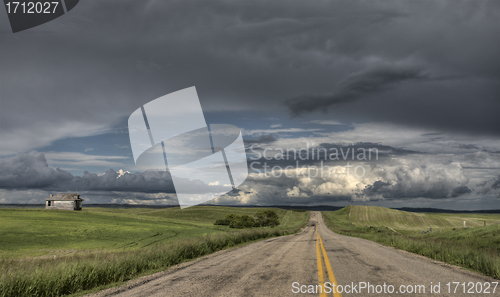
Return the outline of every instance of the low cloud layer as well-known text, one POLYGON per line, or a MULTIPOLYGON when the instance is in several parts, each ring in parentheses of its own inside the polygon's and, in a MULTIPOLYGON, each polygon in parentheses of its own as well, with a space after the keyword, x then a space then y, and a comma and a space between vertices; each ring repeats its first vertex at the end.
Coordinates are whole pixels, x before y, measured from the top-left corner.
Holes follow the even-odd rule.
POLYGON ((496 198, 500 198, 500 175, 497 177, 479 184, 478 185, 479 189, 478 193, 485 195, 490 194, 495 195, 496 198))
POLYGON ((63 170, 49 167, 44 154, 36 152, 31 152, 28 154, 19 154, 13 157, 0 159, 0 188, 7 189, 13 189, 46 188, 53 187, 59 184, 71 183, 74 178, 73 175, 63 170))
MULTIPOLYGON (((250 204, 255 203, 266 203, 266 199, 276 200, 283 204, 296 203, 313 203, 339 201, 365 201, 395 199, 427 198, 436 199, 452 198, 471 193, 471 189, 467 186, 469 181, 459 163, 437 163, 431 158, 420 155, 369 163, 361 162, 325 163, 321 165, 317 162, 315 167, 309 163, 307 167, 284 170, 277 169, 271 172, 252 174, 244 185, 240 194, 242 200, 250 204), (350 173, 346 170, 350 165, 350 173), (307 168, 314 168, 310 172, 307 168), (324 171, 320 172, 323 166, 324 171)), ((234 197, 221 197, 220 201, 234 200, 234 197)))
POLYGON ((466 186, 469 180, 465 176, 459 163, 443 164, 437 164, 418 162, 408 162, 408 163, 376 170, 379 174, 380 179, 372 184, 367 186, 357 195, 362 199, 368 200, 376 198, 382 199, 411 198, 421 197, 434 199, 451 198, 460 196, 472 192, 472 190, 466 186))
MULTIPOLYGON (((419 198, 440 199, 452 198, 471 194, 473 189, 469 188, 469 181, 460 162, 449 162, 445 156, 440 157, 417 154, 410 154, 394 158, 387 157, 381 160, 369 162, 350 161, 350 173, 346 174, 347 162, 326 162, 322 165, 318 162, 306 162, 307 166, 324 166, 324 172, 304 171, 301 163, 298 168, 285 168, 259 173, 252 173, 238 190, 218 198, 215 202, 222 204, 310 204, 331 203, 337 201, 370 201, 419 198)), ((114 201, 118 203, 138 202, 175 204, 175 190, 168 172, 152 171, 129 173, 119 173, 111 169, 102 174, 85 172, 83 176, 75 176, 63 170, 49 167, 43 154, 36 152, 0 159, 0 189, 14 193, 21 191, 72 191, 77 189, 90 197, 99 197, 100 201, 114 201)), ((498 194, 498 179, 484 183, 476 192, 480 194, 498 194)), ((16 203, 16 194, 8 203, 16 203)))
POLYGON ((86 171, 83 176, 74 176, 70 173, 59 168, 55 169, 48 166, 46 159, 44 154, 33 151, 27 154, 19 154, 13 157, 4 158, 0 159, 0 188, 5 189, 42 189, 58 191, 73 191, 77 189, 80 191, 124 191, 135 192, 156 193, 160 192, 167 193, 174 193, 174 189, 169 172, 163 171, 151 171, 120 174, 112 169, 107 170, 104 174, 99 175, 95 173, 90 173, 86 171))
POLYGON ((348 130, 330 132, 322 131, 314 132, 306 137, 277 137, 273 143, 262 143, 261 148, 302 148, 314 146, 324 143, 328 145, 334 143, 348 145, 361 142, 366 143, 379 144, 409 151, 419 152, 433 154, 452 154, 453 156, 460 159, 462 154, 475 152, 488 159, 476 158, 476 162, 486 163, 490 161, 491 157, 488 153, 500 152, 500 137, 494 136, 475 135, 443 132, 436 132, 436 130, 426 129, 418 127, 411 127, 384 122, 370 122, 366 123, 353 124, 348 130), (474 146, 466 145, 473 143, 474 146))

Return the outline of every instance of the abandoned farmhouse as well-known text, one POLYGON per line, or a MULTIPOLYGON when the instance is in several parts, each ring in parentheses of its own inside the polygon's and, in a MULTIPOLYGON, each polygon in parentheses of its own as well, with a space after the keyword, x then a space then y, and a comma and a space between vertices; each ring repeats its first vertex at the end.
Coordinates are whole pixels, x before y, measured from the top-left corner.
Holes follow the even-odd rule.
POLYGON ((46 199, 45 209, 51 209, 72 210, 82 210, 82 203, 83 199, 81 199, 79 194, 75 193, 61 193, 54 196, 51 193, 50 198, 46 199))

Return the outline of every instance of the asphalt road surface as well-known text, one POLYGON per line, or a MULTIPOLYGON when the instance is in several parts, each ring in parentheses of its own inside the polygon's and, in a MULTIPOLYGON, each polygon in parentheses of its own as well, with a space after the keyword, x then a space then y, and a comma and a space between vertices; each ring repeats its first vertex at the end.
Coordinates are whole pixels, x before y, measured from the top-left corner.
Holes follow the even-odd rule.
POLYGON ((210 296, 400 296, 500 296, 500 286, 493 292, 497 280, 439 262, 362 239, 339 235, 326 228, 320 213, 312 213, 308 226, 298 234, 265 240, 227 251, 223 251, 171 270, 156 275, 133 281, 127 285, 99 292, 96 296, 210 296))

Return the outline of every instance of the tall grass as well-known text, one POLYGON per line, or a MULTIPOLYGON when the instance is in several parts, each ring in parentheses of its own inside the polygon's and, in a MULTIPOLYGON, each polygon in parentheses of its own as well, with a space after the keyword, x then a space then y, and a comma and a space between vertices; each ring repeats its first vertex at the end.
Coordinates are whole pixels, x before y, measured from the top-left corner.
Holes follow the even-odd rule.
POLYGON ((79 254, 58 259, 34 259, 30 260, 8 259, 0 261, 1 270, 0 275, 0 296, 57 296, 75 293, 111 283, 124 281, 145 273, 162 270, 187 260, 193 259, 222 249, 250 241, 289 234, 298 232, 299 228, 286 230, 270 229, 247 230, 222 234, 213 234, 202 237, 187 239, 170 244, 158 244, 154 246, 126 252, 107 252, 83 255, 79 254))
POLYGON ((383 226, 356 226, 350 221, 349 216, 350 210, 348 207, 334 212, 323 212, 323 217, 326 225, 336 233, 367 239, 389 246, 408 251, 451 264, 461 266, 479 272, 500 280, 500 225, 495 225, 483 227, 450 229, 446 231, 440 231, 423 234, 414 232, 408 233, 396 233, 388 228, 383 226))

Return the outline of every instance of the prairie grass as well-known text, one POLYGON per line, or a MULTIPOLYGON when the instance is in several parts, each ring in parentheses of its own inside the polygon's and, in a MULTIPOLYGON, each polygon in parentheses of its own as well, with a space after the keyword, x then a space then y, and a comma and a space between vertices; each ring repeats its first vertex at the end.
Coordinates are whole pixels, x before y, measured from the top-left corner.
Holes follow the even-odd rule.
MULTIPOLYGON (((200 208, 189 215, 181 214, 163 217, 162 212, 157 210, 123 211, 95 210, 88 214, 104 216, 98 221, 105 224, 100 227, 102 232, 109 233, 118 230, 121 235, 114 238, 111 244, 100 250, 88 252, 80 252, 58 257, 4 257, 0 261, 0 296, 60 296, 81 292, 105 285, 125 281, 143 275, 167 269, 173 265, 247 242, 298 232, 308 221, 308 213, 292 213, 291 211, 279 210, 281 217, 287 218, 287 223, 277 228, 259 228, 235 231, 227 227, 213 226, 212 219, 222 213, 216 207, 200 208), (150 231, 173 228, 180 232, 185 228, 187 235, 172 238, 166 237, 159 241, 145 240, 149 244, 125 245, 121 243, 130 241, 140 230, 150 231), (197 212, 204 212, 204 218, 190 219, 197 212), (116 219, 111 223, 106 219, 110 216, 116 219), (206 213, 216 209, 216 215, 206 213), (126 235, 128 229, 133 235, 126 235), (111 248, 118 245, 121 248, 111 248), (157 225, 156 229, 150 224, 157 225)), ((67 220, 70 227, 72 222, 79 222, 81 213, 75 216, 66 212, 57 212, 46 214, 53 219, 49 221, 57 225, 58 219, 67 220)), ((42 239, 43 244, 55 249, 60 242, 77 246, 79 242, 84 242, 90 238, 75 236, 71 240, 56 241, 51 245, 45 240, 46 232, 42 239)), ((259 209, 247 209, 238 212, 256 213, 259 209)), ((72 234, 60 226, 56 230, 65 234, 72 234)), ((234 212, 235 208, 228 208, 225 213, 234 212)), ((25 218, 21 213, 16 213, 17 217, 25 218)), ((19 246, 26 248, 26 244, 19 242, 19 246)), ((61 238, 60 234, 55 233, 54 238, 61 238)), ((37 212, 32 212, 30 216, 37 216, 37 212)), ((102 240, 106 242, 106 236, 101 236, 102 240)), ((40 217, 44 217, 46 213, 42 212, 40 217)), ((20 239, 28 238, 25 234, 20 239)), ((23 254, 29 253, 24 249, 23 254)))
MULTIPOLYGON (((475 217, 468 214, 461 218, 459 214, 446 214, 440 219, 438 214, 429 214, 430 218, 426 218, 426 214, 418 214, 424 216, 420 221, 426 222, 421 225, 414 223, 406 228, 396 229, 390 226, 395 224, 401 226, 401 221, 407 221, 407 218, 403 218, 406 213, 410 218, 416 214, 398 211, 399 220, 392 222, 389 218, 394 216, 394 210, 387 209, 388 218, 383 220, 383 208, 377 207, 373 209, 376 214, 371 214, 386 224, 363 225, 363 220, 357 220, 357 216, 352 214, 360 211, 352 209, 357 207, 348 206, 340 210, 332 212, 323 212, 323 216, 328 227, 336 233, 363 238, 400 249, 408 251, 451 264, 461 266, 500 280, 500 224, 493 224, 486 226, 479 226, 467 228, 453 228, 429 229, 429 221, 440 222, 445 225, 449 224, 449 219, 462 221, 475 217)), ((498 216, 485 215, 493 222, 498 216)), ((365 206, 363 211, 369 215, 370 207, 365 206)))
POLYGON ((167 268, 187 260, 193 259, 229 247, 250 241, 289 234, 298 231, 293 229, 288 231, 273 229, 262 229, 258 230, 247 230, 225 234, 212 234, 197 238, 185 239, 172 244, 158 244, 152 247, 132 251, 69 256, 60 261, 45 259, 21 260, 1 260, 2 272, 0 278, 0 296, 56 296, 65 295, 94 288, 98 286, 127 280, 148 271, 152 272, 167 268))
MULTIPOLYGON (((214 226, 212 222, 230 213, 235 213, 241 215, 253 215, 263 208, 246 208, 199 206, 195 206, 183 210, 179 208, 157 209, 142 209, 86 208, 77 212, 61 210, 29 209, 0 209, 0 259, 42 256, 58 257, 72 253, 86 251, 120 251, 124 249, 137 249, 158 243, 170 243, 181 239, 234 231, 228 227, 214 226)), ((281 222, 290 211, 273 208, 268 208, 278 213, 281 222)), ((297 222, 290 220, 289 224, 280 227, 287 229, 297 222)))

